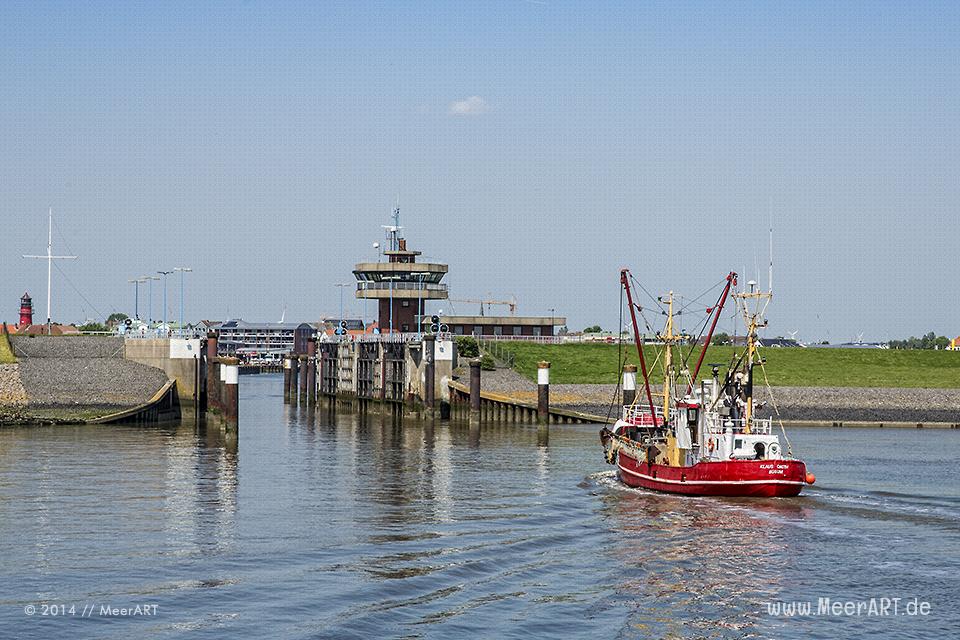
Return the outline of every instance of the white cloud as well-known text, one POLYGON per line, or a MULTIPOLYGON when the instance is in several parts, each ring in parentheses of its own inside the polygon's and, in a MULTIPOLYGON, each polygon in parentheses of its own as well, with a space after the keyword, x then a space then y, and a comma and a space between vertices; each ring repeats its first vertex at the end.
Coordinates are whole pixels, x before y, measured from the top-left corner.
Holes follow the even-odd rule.
POLYGON ((490 110, 489 104, 480 96, 471 96, 466 99, 452 102, 449 107, 449 113, 452 115, 461 116, 476 115, 484 113, 490 110))

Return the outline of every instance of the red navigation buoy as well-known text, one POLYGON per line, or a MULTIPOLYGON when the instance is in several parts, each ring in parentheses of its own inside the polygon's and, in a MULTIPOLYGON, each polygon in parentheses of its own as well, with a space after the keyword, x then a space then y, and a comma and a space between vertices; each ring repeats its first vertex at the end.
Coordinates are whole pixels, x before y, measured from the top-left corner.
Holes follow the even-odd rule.
POLYGON ((816 479, 815 475, 812 473, 807 473, 805 479, 808 484, 812 485, 815 483, 816 479))

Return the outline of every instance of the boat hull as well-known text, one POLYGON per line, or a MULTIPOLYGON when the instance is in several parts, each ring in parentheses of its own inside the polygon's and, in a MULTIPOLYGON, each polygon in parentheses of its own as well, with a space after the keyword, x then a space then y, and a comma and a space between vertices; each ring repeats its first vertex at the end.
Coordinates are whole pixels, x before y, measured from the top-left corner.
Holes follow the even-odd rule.
POLYGON ((616 457, 619 479, 630 487, 643 488, 663 492, 690 495, 709 496, 789 497, 798 495, 806 482, 806 471, 804 462, 795 460, 735 460, 712 462, 700 462, 692 466, 674 467, 638 461, 627 452, 621 449, 616 457))

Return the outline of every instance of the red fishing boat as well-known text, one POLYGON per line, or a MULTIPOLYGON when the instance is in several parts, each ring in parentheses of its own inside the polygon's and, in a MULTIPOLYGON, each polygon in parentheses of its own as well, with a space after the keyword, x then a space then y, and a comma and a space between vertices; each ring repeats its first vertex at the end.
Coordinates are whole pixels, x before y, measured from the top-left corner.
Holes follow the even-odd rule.
POLYGON ((687 495, 776 497, 798 496, 804 485, 815 482, 813 474, 807 473, 804 461, 794 458, 781 421, 777 420, 785 441, 786 451, 774 429, 774 417, 758 418, 757 413, 764 405, 753 399, 755 372, 766 376, 759 353, 758 329, 766 326, 764 314, 773 292, 758 291, 755 282, 750 282, 748 291, 736 293, 737 273, 728 274, 717 304, 707 309, 703 329, 710 326, 704 341, 674 331, 674 295, 655 299, 667 319, 664 330, 656 335, 662 348, 653 365, 662 367, 663 392, 654 396, 637 323, 637 312, 644 309, 633 302, 629 270, 623 269, 620 275, 633 325, 645 397, 637 395, 635 380, 625 379, 623 412, 615 424, 600 431, 607 461, 617 467, 619 479, 628 486, 687 495), (713 379, 697 379, 722 309, 732 296, 747 328, 745 344, 739 354, 735 352, 721 380, 721 364, 712 365, 713 379), (698 343, 702 345, 693 372, 685 366, 698 343), (673 353, 687 343, 693 343, 686 357, 675 358, 673 353))

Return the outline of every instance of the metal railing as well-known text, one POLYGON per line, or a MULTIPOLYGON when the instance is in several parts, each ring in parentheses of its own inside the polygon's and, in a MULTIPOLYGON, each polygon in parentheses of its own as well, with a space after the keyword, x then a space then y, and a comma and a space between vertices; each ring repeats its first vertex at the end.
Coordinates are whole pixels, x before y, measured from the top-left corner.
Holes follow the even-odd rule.
MULTIPOLYGON (((746 420, 742 418, 735 419, 708 412, 705 416, 705 428, 708 433, 716 435, 723 435, 728 427, 732 429, 732 433, 736 434, 740 434, 744 433, 746 420)), ((750 433, 758 435, 769 435, 772 431, 772 418, 752 418, 750 421, 750 433)))
POLYGON ((483 334, 479 335, 473 334, 464 334, 464 335, 488 342, 532 342, 544 344, 560 344, 568 341, 565 336, 544 336, 503 334, 499 335, 495 334, 483 334))
MULTIPOLYGON (((654 426, 654 421, 648 406, 636 405, 627 405, 623 407, 622 420, 636 426, 654 426)), ((661 407, 654 407, 654 412, 657 418, 657 425, 663 425, 663 411, 661 407)))
POLYGON ((503 345, 498 344, 497 341, 479 337, 475 337, 480 350, 487 353, 497 360, 512 368, 515 363, 515 354, 511 351, 505 349, 503 345))
POLYGON ((426 291, 447 291, 447 284, 423 283, 406 281, 384 282, 361 281, 357 283, 357 291, 370 290, 411 290, 415 291, 419 290, 426 291))

